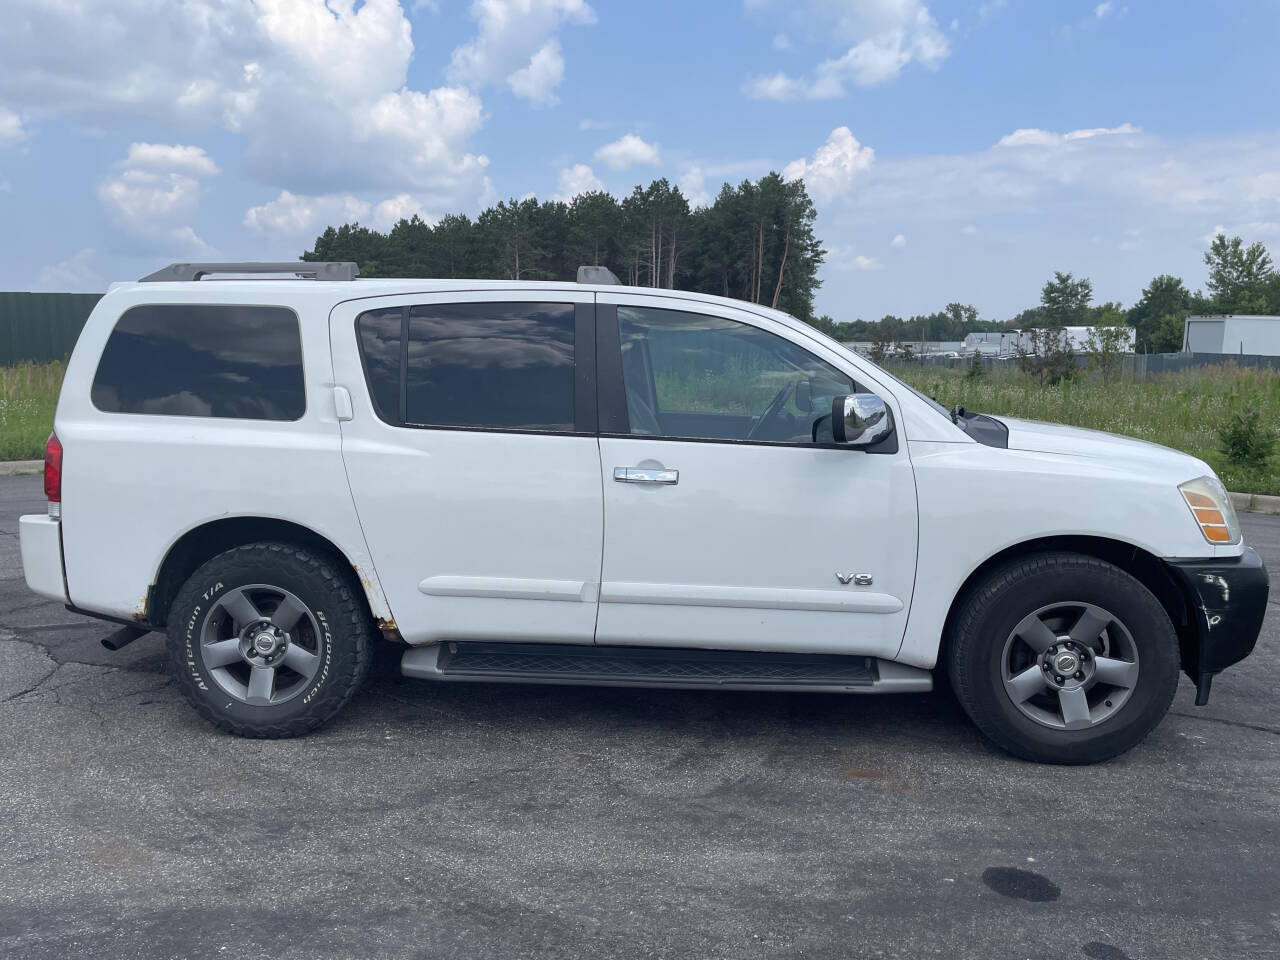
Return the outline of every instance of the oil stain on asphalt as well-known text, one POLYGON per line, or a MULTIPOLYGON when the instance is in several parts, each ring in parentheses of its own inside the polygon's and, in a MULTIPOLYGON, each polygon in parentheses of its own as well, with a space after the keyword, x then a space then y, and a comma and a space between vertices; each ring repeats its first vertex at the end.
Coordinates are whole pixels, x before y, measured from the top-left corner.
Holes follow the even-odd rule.
POLYGON ((1041 874, 1021 869, 1005 867, 990 867, 983 872, 982 879, 985 885, 1002 896, 1034 902, 1048 902, 1057 900, 1061 894, 1060 888, 1041 874))

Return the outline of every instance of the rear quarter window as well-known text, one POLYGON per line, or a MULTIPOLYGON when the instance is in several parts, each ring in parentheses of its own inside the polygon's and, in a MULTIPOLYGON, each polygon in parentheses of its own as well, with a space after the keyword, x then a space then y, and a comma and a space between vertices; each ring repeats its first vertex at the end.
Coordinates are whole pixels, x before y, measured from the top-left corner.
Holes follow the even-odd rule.
POLYGON ((141 305, 127 310, 117 322, 102 353, 91 390, 92 404, 103 412, 283 421, 298 420, 306 410, 299 321, 296 313, 285 307, 217 304, 141 305))

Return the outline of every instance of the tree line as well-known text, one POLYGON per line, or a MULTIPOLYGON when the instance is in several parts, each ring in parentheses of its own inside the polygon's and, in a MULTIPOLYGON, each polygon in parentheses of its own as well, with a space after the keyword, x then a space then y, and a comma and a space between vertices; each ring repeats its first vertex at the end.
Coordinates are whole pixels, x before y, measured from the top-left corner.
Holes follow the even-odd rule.
POLYGON ((712 204, 694 209, 678 187, 661 178, 619 200, 603 190, 583 193, 566 202, 526 198, 501 201, 473 218, 449 214, 433 226, 416 216, 398 221, 386 234, 354 223, 325 229, 302 260, 354 260, 365 277, 435 277, 573 281, 578 265, 605 265, 627 285, 706 292, 776 307, 807 321, 813 321, 813 301, 824 252, 812 229, 816 211, 802 181, 786 181, 772 172, 756 181, 745 180, 736 186, 725 184, 712 204))
POLYGON ((501 201, 473 218, 452 213, 433 225, 416 216, 398 221, 386 234, 355 223, 325 229, 301 259, 356 261, 365 277, 420 277, 572 281, 580 264, 606 265, 626 284, 709 293, 776 307, 796 316, 837 339, 892 344, 961 340, 969 333, 1079 326, 1133 326, 1139 352, 1173 352, 1182 348, 1184 319, 1191 314, 1248 313, 1280 315, 1280 274, 1263 244, 1218 234, 1203 257, 1208 271, 1204 292, 1189 290, 1180 277, 1164 274, 1152 279, 1132 308, 1113 301, 1093 304, 1090 280, 1059 272, 1044 287, 1041 303, 1003 321, 981 319, 975 306, 953 302, 934 313, 841 322, 814 314, 813 302, 825 253, 813 230, 816 210, 801 180, 788 182, 775 172, 753 181, 724 185, 712 204, 696 208, 665 178, 637 187, 621 201, 605 191, 587 191, 568 201, 540 201, 532 197, 501 201))

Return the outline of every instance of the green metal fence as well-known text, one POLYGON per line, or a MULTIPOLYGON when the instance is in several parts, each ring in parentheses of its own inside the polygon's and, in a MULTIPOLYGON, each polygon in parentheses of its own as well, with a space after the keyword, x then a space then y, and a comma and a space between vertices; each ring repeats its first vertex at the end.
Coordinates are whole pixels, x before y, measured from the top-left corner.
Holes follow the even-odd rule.
POLYGON ((102 294, 5 292, 0 292, 0 367, 25 361, 42 362, 66 358, 70 353, 87 318, 102 294))

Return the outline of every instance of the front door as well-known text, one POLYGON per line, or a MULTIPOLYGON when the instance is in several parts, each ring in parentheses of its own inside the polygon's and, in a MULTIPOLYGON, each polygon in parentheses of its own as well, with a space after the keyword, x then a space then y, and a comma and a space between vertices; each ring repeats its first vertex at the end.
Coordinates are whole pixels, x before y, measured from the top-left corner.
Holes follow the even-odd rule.
POLYGON ((370 554, 400 632, 410 644, 438 640, 499 640, 592 643, 595 620, 602 537, 602 499, 595 417, 593 296, 573 289, 563 291, 454 293, 370 298, 342 303, 332 311, 330 331, 336 384, 352 395, 351 418, 341 424, 343 460, 370 554))
MULTIPOLYGON (((770 319, 745 311, 642 295, 601 294, 597 306, 602 484, 604 489, 605 541, 596 641, 601 644, 640 644, 895 656, 900 646, 913 587, 917 530, 915 487, 905 441, 873 453, 814 441, 814 425, 835 396, 873 388, 855 382, 846 361, 818 341, 803 340, 770 319)), ((893 397, 878 390, 896 414, 893 397)))

